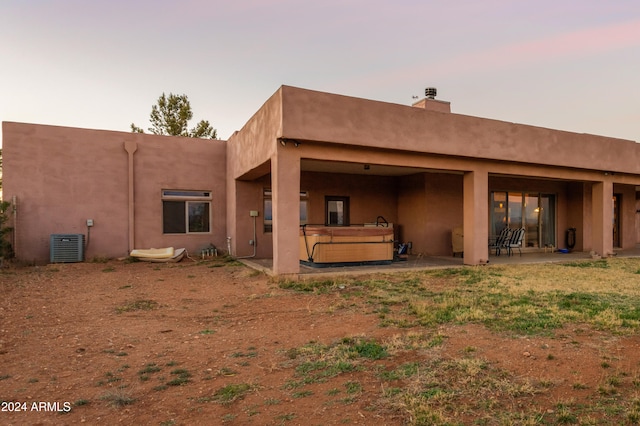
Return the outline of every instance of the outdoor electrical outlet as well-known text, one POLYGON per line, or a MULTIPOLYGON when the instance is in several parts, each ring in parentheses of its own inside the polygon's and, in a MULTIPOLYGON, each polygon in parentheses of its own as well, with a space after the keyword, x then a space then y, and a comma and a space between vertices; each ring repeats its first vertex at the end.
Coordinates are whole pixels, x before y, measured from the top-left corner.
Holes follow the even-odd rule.
POLYGON ((93 219, 87 219, 87 227, 93 227, 94 225, 93 219))
POLYGON ((258 211, 254 210, 251 210, 250 213, 250 217, 257 217, 258 215, 258 211))

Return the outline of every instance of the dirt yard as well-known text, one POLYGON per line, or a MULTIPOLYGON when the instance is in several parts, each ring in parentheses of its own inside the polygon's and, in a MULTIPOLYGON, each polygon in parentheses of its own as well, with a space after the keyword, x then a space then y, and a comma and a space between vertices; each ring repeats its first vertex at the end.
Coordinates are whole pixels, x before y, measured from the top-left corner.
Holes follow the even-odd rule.
MULTIPOLYGON (((0 270, 0 399, 2 403, 0 425, 95 424, 184 425, 195 424, 318 425, 351 424, 403 425, 417 422, 403 407, 384 400, 385 388, 411 385, 399 379, 393 382, 381 379, 379 372, 412 362, 460 357, 472 347, 474 356, 514 378, 539 384, 537 393, 509 400, 513 411, 528 406, 555 423, 559 402, 587 404, 604 377, 603 364, 611 371, 637 371, 640 359, 639 337, 616 337, 583 328, 568 327, 551 337, 516 338, 494 335, 479 325, 447 326, 434 330, 411 328, 381 327, 379 318, 355 292, 348 297, 340 290, 317 294, 281 289, 275 281, 240 264, 215 261, 196 263, 186 260, 178 264, 127 263, 113 260, 106 263, 65 264, 0 270), (442 344, 429 350, 396 350, 382 359, 360 361, 356 368, 302 384, 299 354, 312 345, 328 345, 350 338, 366 337, 386 345, 409 333, 442 336, 442 344)), ((459 422, 473 421, 461 415, 459 422)))

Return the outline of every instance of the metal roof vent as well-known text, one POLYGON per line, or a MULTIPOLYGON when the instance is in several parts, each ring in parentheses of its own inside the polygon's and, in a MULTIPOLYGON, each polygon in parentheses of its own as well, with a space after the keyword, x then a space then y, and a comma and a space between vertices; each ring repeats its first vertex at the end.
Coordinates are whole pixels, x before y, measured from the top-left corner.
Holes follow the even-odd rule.
POLYGON ((50 263, 63 263, 82 262, 84 259, 84 248, 85 234, 50 234, 50 263))
POLYGON ((433 87, 429 87, 425 89, 425 94, 426 98, 430 99, 434 99, 437 94, 437 89, 433 87))

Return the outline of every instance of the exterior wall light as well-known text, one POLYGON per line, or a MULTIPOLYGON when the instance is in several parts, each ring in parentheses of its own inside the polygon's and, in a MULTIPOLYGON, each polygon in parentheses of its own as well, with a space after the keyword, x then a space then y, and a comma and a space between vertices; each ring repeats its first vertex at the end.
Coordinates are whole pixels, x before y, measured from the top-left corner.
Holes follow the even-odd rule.
POLYGON ((283 147, 286 146, 287 142, 289 142, 293 143, 294 146, 297 147, 300 145, 300 142, 296 140, 292 139, 283 138, 279 138, 278 140, 283 147))

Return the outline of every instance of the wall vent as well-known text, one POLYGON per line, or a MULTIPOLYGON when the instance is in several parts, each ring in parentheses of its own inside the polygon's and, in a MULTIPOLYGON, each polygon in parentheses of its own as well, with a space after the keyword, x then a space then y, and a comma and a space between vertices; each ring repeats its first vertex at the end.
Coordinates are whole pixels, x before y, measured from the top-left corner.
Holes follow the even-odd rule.
POLYGON ((84 250, 85 234, 50 234, 50 263, 63 263, 82 262, 84 259, 84 250))

